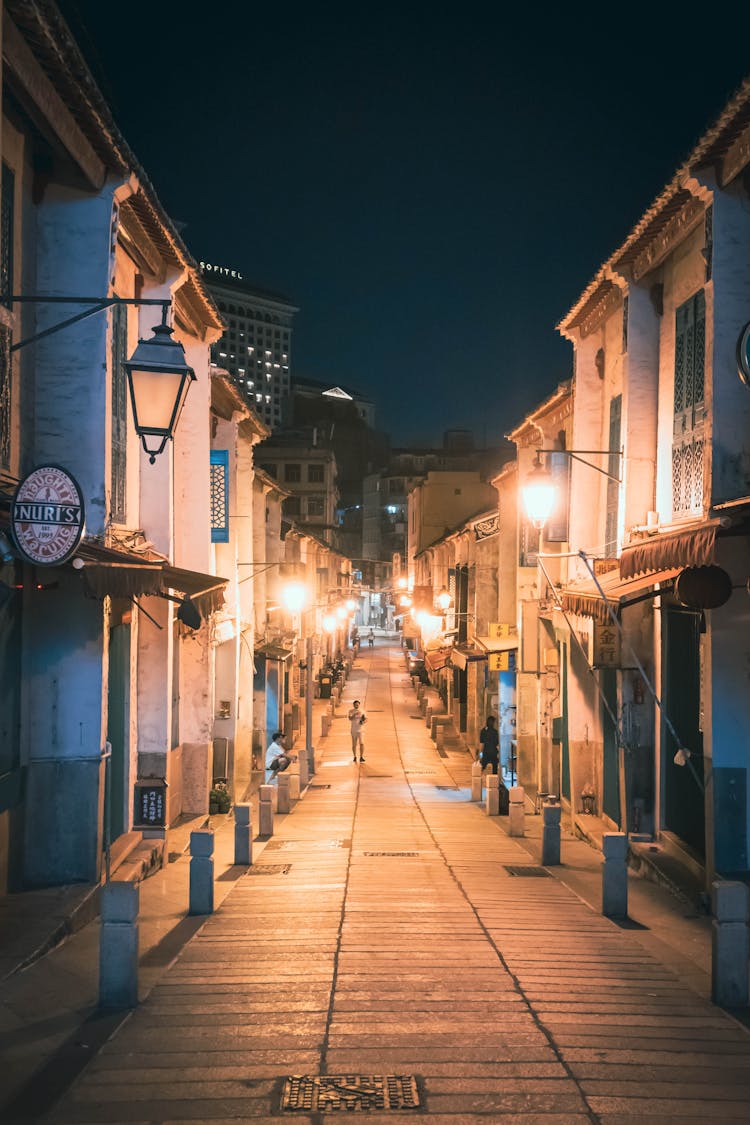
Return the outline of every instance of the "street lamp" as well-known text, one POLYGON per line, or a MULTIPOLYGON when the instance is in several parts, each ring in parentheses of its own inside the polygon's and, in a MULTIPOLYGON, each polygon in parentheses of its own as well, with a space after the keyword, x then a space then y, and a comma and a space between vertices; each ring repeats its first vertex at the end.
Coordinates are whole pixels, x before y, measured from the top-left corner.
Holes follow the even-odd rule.
POLYGON ((437 606, 443 611, 441 612, 446 613, 453 603, 452 597, 447 589, 443 587, 436 597, 437 606))
POLYGON ((166 323, 167 309, 165 304, 161 324, 155 326, 151 340, 139 339, 135 352, 123 365, 127 374, 135 429, 152 464, 174 434, 190 385, 196 378, 194 370, 186 363, 184 349, 180 343, 172 339, 173 329, 166 323))
POLYGON ((554 508, 556 496, 556 491, 552 475, 546 467, 542 464, 540 451, 537 451, 534 465, 522 488, 522 494, 525 508, 528 516, 535 528, 541 529, 550 517, 554 508))
POLYGON ((282 597, 286 607, 292 614, 299 614, 306 604, 308 595, 307 589, 303 583, 298 581, 293 581, 286 584, 283 588, 282 593, 282 597))

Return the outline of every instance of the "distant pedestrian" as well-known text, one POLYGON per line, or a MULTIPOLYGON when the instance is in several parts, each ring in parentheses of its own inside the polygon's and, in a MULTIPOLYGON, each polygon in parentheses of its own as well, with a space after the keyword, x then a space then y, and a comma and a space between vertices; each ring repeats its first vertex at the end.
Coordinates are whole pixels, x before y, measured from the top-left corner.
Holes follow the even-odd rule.
POLYGON ((480 732, 479 739, 481 747, 480 760, 483 768, 492 767, 492 774, 497 776, 499 767, 499 733, 496 727, 494 716, 488 715, 486 721, 486 725, 480 732))
POLYGON ((348 718, 350 722, 350 726, 352 745, 353 762, 357 762, 357 751, 359 748, 359 762, 365 762, 364 753, 363 727, 367 720, 365 712, 361 709, 360 700, 354 700, 352 708, 348 711, 348 718))
POLYGON ((368 637, 368 645, 370 648, 374 647, 374 633, 371 628, 368 637))

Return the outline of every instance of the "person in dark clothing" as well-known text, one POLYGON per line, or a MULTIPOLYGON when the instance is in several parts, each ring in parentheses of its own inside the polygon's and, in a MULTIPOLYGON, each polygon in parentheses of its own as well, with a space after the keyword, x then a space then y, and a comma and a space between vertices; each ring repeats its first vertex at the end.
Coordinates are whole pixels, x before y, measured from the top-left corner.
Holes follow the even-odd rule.
POLYGON ((499 733, 496 727, 494 716, 489 715, 486 720, 486 724, 480 733, 479 738, 481 747, 480 760, 483 768, 492 767, 492 774, 497 775, 499 767, 499 733))

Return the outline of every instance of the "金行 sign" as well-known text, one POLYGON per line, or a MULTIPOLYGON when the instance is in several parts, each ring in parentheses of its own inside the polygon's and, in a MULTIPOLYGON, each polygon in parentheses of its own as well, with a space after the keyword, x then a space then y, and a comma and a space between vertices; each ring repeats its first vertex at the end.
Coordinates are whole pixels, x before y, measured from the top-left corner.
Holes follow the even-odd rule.
POLYGON ((613 625, 594 622, 593 655, 593 665, 597 667, 619 667, 621 662, 620 633, 613 625))

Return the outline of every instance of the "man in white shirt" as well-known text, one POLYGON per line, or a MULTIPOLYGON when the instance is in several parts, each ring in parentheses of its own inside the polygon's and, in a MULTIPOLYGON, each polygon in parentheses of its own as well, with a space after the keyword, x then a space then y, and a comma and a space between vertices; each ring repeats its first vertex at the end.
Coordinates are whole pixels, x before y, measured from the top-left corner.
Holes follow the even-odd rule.
POLYGON ((283 732, 277 731, 273 734, 273 738, 267 749, 265 763, 265 778, 266 784, 273 783, 277 775, 277 770, 272 767, 272 763, 279 757, 287 753, 283 744, 283 732))
POLYGON ((355 700, 352 707, 348 713, 348 718, 350 722, 350 726, 352 742, 353 761, 357 762, 357 750, 359 747, 359 762, 365 762, 364 751, 363 728, 366 721, 365 711, 361 708, 359 700, 355 700))

